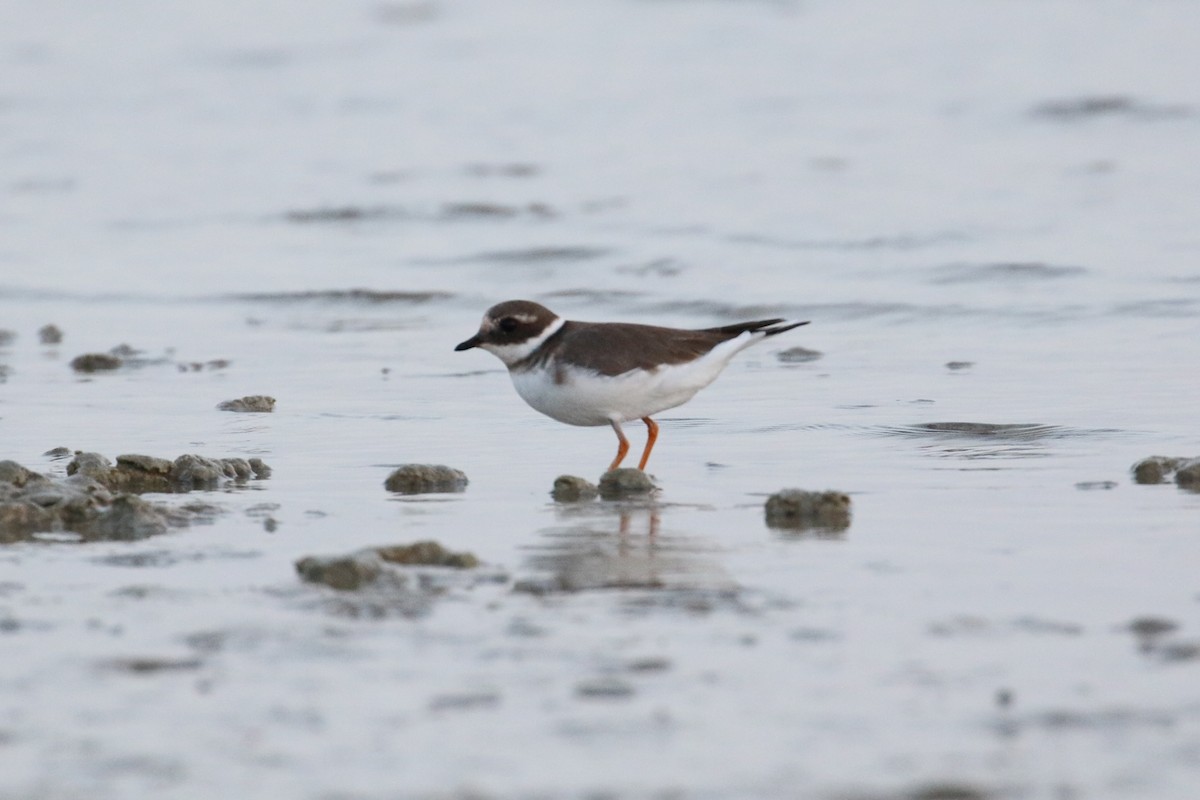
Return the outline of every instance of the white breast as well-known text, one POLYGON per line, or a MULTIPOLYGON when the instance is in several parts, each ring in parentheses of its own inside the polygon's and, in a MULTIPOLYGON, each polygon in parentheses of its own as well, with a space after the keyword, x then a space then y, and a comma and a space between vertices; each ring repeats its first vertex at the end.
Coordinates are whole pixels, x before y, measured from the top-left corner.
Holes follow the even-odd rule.
POLYGON ((635 370, 616 376, 605 376, 593 371, 566 366, 557 368, 553 362, 537 369, 510 372, 516 392, 534 409, 563 423, 584 426, 607 425, 613 420, 622 422, 646 417, 683 404, 714 380, 737 352, 762 339, 761 335, 747 333, 719 345, 696 361, 673 365, 665 365, 653 370, 635 370))

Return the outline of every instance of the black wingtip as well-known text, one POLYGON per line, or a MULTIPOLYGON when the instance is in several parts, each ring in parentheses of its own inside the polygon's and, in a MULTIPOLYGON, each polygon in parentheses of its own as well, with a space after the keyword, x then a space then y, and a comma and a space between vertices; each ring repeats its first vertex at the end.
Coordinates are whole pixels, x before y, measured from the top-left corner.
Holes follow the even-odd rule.
POLYGON ((783 325, 777 325, 762 329, 762 332, 768 337, 782 333, 804 325, 810 324, 809 320, 794 322, 783 325))

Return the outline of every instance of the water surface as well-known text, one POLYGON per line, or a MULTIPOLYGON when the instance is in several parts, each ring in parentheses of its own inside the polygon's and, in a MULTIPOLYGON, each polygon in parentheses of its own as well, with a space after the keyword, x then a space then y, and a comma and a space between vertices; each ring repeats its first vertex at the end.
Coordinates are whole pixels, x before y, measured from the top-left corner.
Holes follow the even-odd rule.
POLYGON ((273 477, 228 490, 152 498, 175 506, 199 497, 220 509, 211 521, 137 542, 76 542, 57 534, 0 549, 0 797, 701 797, 1068 797, 1193 798, 1200 783, 1198 494, 1131 483, 1129 465, 1147 455, 1200 456, 1194 400, 1200 393, 1200 136, 1198 11, 1178 3, 1052 4, 626 2, 602 4, 532 0, 500 5, 441 2, 62 6, 18 5, 0 36, 0 327, 17 335, 0 345, 0 456, 57 476, 67 463, 47 450, 263 457, 273 477), (650 470, 663 490, 652 504, 555 507, 547 493, 560 473, 597 478, 616 446, 609 430, 564 427, 525 408, 488 354, 451 352, 494 301, 535 298, 570 317, 701 327, 766 316, 812 319, 812 324, 744 354, 693 403, 665 414, 650 470), (416 570, 406 583, 344 594, 298 581, 296 559, 427 539, 477 554, 485 566, 466 574, 416 570), (854 522, 842 533, 769 530, 762 514, 767 494, 788 487, 850 493, 854 522), (407 462, 448 463, 471 477, 464 494, 399 497, 382 489, 388 472, 407 462), (69 360, 125 343, 141 353, 115 373, 76 375, 69 360), (220 413, 217 403, 255 393, 278 398, 273 414, 220 413), (822 354, 801 363, 777 357, 796 345, 822 354), (61 345, 38 343, 47 322, 65 331, 61 345))

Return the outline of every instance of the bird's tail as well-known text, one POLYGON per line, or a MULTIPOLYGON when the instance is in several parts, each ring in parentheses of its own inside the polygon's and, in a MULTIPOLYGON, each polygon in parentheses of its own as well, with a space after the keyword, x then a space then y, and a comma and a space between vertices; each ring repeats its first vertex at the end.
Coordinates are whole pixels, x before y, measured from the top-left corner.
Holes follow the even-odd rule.
POLYGON ((707 332, 720 333, 732 338, 746 332, 761 333, 764 338, 773 336, 810 323, 810 321, 791 321, 781 318, 770 319, 740 323, 714 328, 706 329, 707 332))

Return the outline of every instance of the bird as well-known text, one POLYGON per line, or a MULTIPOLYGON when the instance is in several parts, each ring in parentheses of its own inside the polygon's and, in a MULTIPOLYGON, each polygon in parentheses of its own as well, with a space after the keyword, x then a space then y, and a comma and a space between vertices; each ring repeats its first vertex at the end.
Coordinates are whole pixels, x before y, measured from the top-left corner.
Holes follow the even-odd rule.
POLYGON ((637 468, 644 471, 660 431, 652 416, 683 404, 716 379, 735 354, 752 345, 810 322, 775 318, 701 329, 683 329, 619 322, 593 322, 566 320, 539 303, 527 300, 508 300, 488 308, 476 333, 455 347, 455 352, 479 348, 497 356, 506 366, 518 395, 532 408, 562 423, 579 426, 611 426, 618 439, 618 451, 608 470, 618 469, 630 447, 621 423, 640 419, 647 427, 647 440, 637 468))

